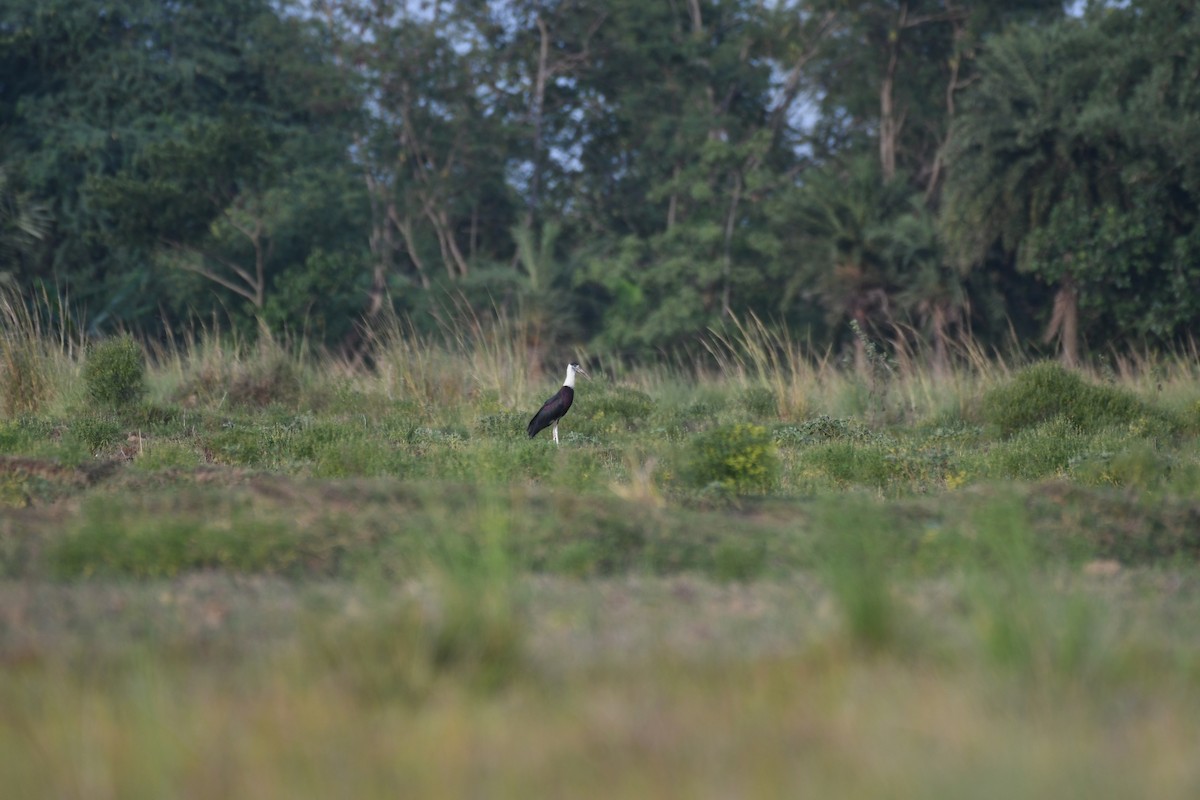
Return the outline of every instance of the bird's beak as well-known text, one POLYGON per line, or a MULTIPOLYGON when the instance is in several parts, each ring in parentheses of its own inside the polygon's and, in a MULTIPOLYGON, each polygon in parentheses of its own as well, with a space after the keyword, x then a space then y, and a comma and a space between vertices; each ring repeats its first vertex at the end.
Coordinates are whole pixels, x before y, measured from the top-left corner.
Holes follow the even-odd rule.
POLYGON ((582 375, 585 377, 590 379, 590 376, 581 368, 583 367, 576 367, 575 370, 577 373, 582 375))

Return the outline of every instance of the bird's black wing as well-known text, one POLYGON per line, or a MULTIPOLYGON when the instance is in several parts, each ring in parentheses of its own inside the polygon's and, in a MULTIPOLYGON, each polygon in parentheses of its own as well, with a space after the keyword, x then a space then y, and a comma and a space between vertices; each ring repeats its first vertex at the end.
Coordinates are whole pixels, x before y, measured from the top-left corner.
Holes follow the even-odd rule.
POLYGON ((556 420, 562 417, 570 407, 574 392, 569 391, 569 387, 563 387, 559 392, 545 402, 541 408, 530 421, 527 430, 528 435, 531 439, 539 432, 553 424, 556 420))

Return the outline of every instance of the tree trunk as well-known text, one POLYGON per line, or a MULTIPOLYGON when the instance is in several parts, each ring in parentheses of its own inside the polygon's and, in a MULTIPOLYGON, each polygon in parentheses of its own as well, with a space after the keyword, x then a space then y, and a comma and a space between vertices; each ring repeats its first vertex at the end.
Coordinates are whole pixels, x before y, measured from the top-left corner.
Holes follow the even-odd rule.
POLYGON ((1067 273, 1060 284, 1054 298, 1052 315, 1042 342, 1048 344, 1057 339, 1059 344, 1061 360, 1065 366, 1073 367, 1078 364, 1079 345, 1078 324, 1078 292, 1073 278, 1067 273))
POLYGON ((535 20, 539 33, 538 61, 530 112, 532 117, 533 136, 532 145, 532 168, 527 205, 527 223, 532 229, 540 201, 540 190, 542 167, 544 101, 549 69, 549 54, 550 34, 546 24, 539 13, 535 20))
POLYGON ((737 213, 742 194, 742 177, 740 173, 734 173, 734 189, 730 202, 725 223, 722 268, 723 287, 722 292, 722 307, 721 311, 723 316, 732 317, 731 299, 732 287, 732 243, 736 222, 737 213))
POLYGON ((879 144, 882 175, 885 182, 892 181, 896 172, 897 144, 903 121, 895 106, 894 91, 899 52, 901 32, 906 25, 907 11, 907 3, 902 3, 899 18, 888 36, 888 57, 886 69, 881 82, 880 93, 880 121, 879 144))

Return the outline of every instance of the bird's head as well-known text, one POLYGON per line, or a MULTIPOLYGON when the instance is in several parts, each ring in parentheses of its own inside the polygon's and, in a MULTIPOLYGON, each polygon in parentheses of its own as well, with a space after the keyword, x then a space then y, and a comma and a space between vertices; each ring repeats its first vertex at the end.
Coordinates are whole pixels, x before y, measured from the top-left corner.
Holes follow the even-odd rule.
POLYGON ((575 377, 577 374, 582 375, 585 377, 590 377, 577 362, 568 363, 564 385, 573 388, 575 383, 575 377))

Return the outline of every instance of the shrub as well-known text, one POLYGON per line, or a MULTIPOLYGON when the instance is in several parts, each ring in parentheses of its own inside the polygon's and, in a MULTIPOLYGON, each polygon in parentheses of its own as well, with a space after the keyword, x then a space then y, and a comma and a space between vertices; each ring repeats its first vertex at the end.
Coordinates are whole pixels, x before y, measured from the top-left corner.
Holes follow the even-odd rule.
POLYGON ((622 387, 612 387, 601 393, 589 394, 586 403, 587 413, 596 416, 600 415, 614 417, 626 423, 642 420, 648 417, 654 409, 654 401, 645 393, 634 389, 622 387))
POLYGON ((230 381, 227 388, 229 402, 234 405, 262 408, 272 404, 289 405, 295 404, 301 392, 301 378, 296 364, 282 351, 268 351, 260 358, 246 364, 230 381))
POLYGON ((907 477, 909 471, 904 464, 890 458, 886 448, 871 444, 857 445, 844 441, 832 441, 805 452, 799 461, 804 471, 814 471, 832 480, 835 486, 858 485, 882 489, 894 480, 898 482, 907 477))
POLYGON ((188 372, 176 390, 174 398, 187 408, 202 405, 230 406, 254 409, 272 406, 294 406, 299 402, 303 388, 303 372, 297 360, 272 340, 264 338, 255 350, 245 351, 238 348, 218 349, 210 354, 200 356, 194 365, 188 365, 188 372))
POLYGON ((781 445, 801 446, 831 441, 869 442, 876 438, 868 428, 860 422, 850 419, 833 418, 827 415, 821 415, 796 425, 785 425, 776 428, 773 433, 774 440, 781 445))
POLYGON ((757 418, 774 417, 778 415, 778 404, 776 395, 774 391, 765 387, 752 387, 743 391, 740 396, 741 404, 748 413, 757 418))
POLYGON ((688 482, 696 488, 703 488, 715 483, 738 494, 765 493, 777 483, 780 468, 777 450, 770 433, 764 427, 747 423, 738 423, 731 425, 723 425, 698 436, 693 440, 683 474, 688 482))
POLYGON ((1081 432, 1091 432, 1113 426, 1138 427, 1138 432, 1153 435, 1174 432, 1180 429, 1180 422, 1165 411, 1154 408, 1127 391, 1113 387, 1088 384, 1080 375, 1052 362, 1043 362, 1020 371, 1010 383, 987 392, 982 399, 982 414, 987 423, 997 426, 1002 434, 1007 436, 1060 417, 1081 432))
POLYGON ((83 376, 88 395, 94 402, 110 408, 122 408, 138 402, 146 392, 146 367, 144 354, 141 348, 133 338, 127 334, 116 338, 105 340, 93 346, 84 365, 83 376))
POLYGON ((1045 423, 1032 428, 1018 431, 1012 438, 988 450, 983 463, 983 471, 991 477, 1030 480, 1034 480, 1066 474, 1072 462, 1087 455, 1092 440, 1065 416, 1058 416, 1045 423))
POLYGON ((486 415, 478 419, 475 424, 475 431, 483 436, 508 439, 524 436, 530 415, 524 412, 510 411, 503 411, 486 415))
POLYGON ((114 417, 103 415, 89 415, 85 414, 78 417, 71 422, 68 429, 71 436, 85 446, 90 454, 94 455, 119 441, 122 437, 122 431, 119 421, 114 417))
POLYGON ((146 472, 175 469, 191 469, 196 467, 201 463, 201 459, 195 448, 186 443, 167 441, 154 441, 137 455, 133 463, 136 469, 146 472))
POLYGON ((589 392, 573 406, 566 423, 568 430, 593 438, 610 436, 623 431, 636 430, 654 411, 654 402, 649 396, 639 391, 622 387, 608 387, 598 392, 589 392))

